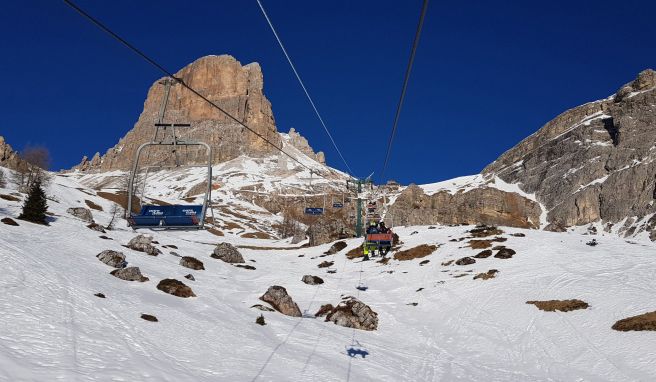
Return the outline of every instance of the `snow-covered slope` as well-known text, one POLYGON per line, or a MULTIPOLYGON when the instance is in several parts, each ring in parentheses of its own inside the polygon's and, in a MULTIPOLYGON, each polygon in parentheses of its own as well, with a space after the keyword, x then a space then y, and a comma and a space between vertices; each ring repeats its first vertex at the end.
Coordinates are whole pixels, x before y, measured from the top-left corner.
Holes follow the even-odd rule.
MULTIPOLYGON (((653 381, 656 377, 655 332, 618 332, 610 329, 615 320, 656 309, 653 298, 656 281, 653 243, 645 241, 627 242, 614 236, 595 236, 600 243, 596 248, 584 244, 591 236, 504 228, 505 245, 518 253, 511 259, 486 258, 466 267, 441 263, 478 253, 459 241, 471 227, 396 227, 405 249, 427 243, 441 246, 431 256, 407 261, 392 260, 386 265, 347 259, 344 253, 360 244, 358 239, 347 240, 347 248, 333 256, 318 257, 330 246, 292 249, 286 241, 244 238, 237 235, 216 236, 206 232, 150 232, 164 253, 154 258, 121 246, 137 235, 122 224, 105 239, 65 212, 68 207, 83 206, 86 199, 100 205, 104 211, 92 210, 97 223, 106 224, 111 204, 71 176, 55 176, 48 191, 53 220, 48 228, 19 220, 19 227, 0 224, 0 259, 4 269, 0 278, 0 380, 13 381, 73 380, 86 381, 282 381, 286 380, 351 381, 653 381), (378 313, 379 329, 373 332, 355 331, 317 319, 288 317, 276 312, 264 312, 266 327, 254 323, 261 311, 251 308, 270 285, 283 285, 302 309, 314 314, 323 303, 336 304, 343 295, 356 295, 378 313), (105 248, 124 252, 130 266, 138 266, 151 281, 143 283, 123 281, 108 274, 112 269, 94 257, 105 248), (590 303, 589 309, 565 313, 540 311, 525 301, 578 298, 590 303), (209 257, 215 244, 226 241, 236 244, 253 270, 242 269, 209 257), (198 297, 183 299, 165 294, 154 287, 163 278, 177 278, 190 286, 198 297), (354 337, 371 353, 365 359, 348 357, 344 351, 354 337), (192 271, 179 265, 179 258, 170 252, 203 260, 206 270, 192 271), (306 273, 324 278, 325 284, 313 287, 300 282, 306 273), (499 270, 496 279, 473 281, 473 275, 491 269, 499 270), (140 319, 142 313, 155 315, 160 321, 154 324, 140 319), (370 288, 362 293, 355 289, 360 279, 370 288), (317 268, 323 260, 335 261, 331 268, 317 268), (197 281, 182 278, 191 272, 197 281), (510 236, 514 232, 525 233, 525 237, 510 236), (102 291, 107 299, 93 296, 102 291)), ((20 202, 0 199, 0 217, 18 215, 20 202)), ((15 190, 0 188, 0 194, 9 195, 15 190)))

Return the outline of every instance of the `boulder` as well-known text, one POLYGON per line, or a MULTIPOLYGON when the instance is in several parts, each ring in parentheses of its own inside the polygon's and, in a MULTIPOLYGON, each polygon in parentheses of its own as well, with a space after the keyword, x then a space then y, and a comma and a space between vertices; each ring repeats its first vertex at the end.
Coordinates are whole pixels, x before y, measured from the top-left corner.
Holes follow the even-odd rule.
POLYGON ((192 281, 195 281, 195 277, 191 274, 188 274, 184 276, 187 280, 188 279, 192 281))
POLYGON ((153 240, 151 236, 143 235, 138 235, 129 241, 127 245, 128 248, 138 251, 143 252, 151 256, 158 256, 162 252, 152 244, 153 240))
POLYGON ((84 221, 89 222, 93 222, 93 217, 91 212, 88 208, 80 207, 73 207, 67 209, 67 213, 68 213, 84 221))
POLYGON ((193 257, 189 256, 185 256, 180 259, 180 263, 179 264, 184 267, 195 270, 205 270, 203 262, 193 257))
POLYGON ((338 325, 350 328, 372 331, 377 329, 378 321, 377 313, 372 310, 369 306, 351 296, 342 301, 338 306, 334 307, 326 317, 326 321, 330 321, 338 325))
POLYGON ((88 228, 95 231, 103 233, 106 233, 105 228, 100 225, 94 222, 93 222, 86 226, 88 228))
POLYGON ((127 262, 125 259, 125 255, 121 252, 110 250, 104 250, 96 256, 100 261, 112 267, 117 268, 124 268, 127 266, 127 262))
POLYGON ((298 317, 302 316, 301 312, 298 306, 288 294, 285 288, 281 286, 274 286, 269 287, 265 294, 260 297, 261 300, 270 304, 275 309, 281 313, 289 316, 298 317))
POLYGON ((477 261, 476 260, 470 257, 464 257, 459 259, 454 263, 457 265, 468 265, 473 264, 477 261))
POLYGON ((325 283, 323 282, 325 281, 321 278, 317 276, 309 275, 304 275, 302 279, 302 282, 309 285, 317 285, 325 283))
POLYGON ((347 247, 347 244, 343 241, 340 241, 336 242, 330 247, 328 251, 324 252, 326 253, 324 254, 331 255, 335 254, 347 247))
POLYGON ((513 250, 509 248, 501 248, 494 256, 495 258, 506 259, 512 258, 513 256, 516 252, 513 250))
POLYGON ((326 268, 331 266, 335 264, 334 263, 333 261, 324 261, 318 265, 318 268, 326 268))
POLYGON ((480 252, 476 255, 475 254, 474 258, 486 258, 490 257, 493 253, 493 251, 488 249, 480 252))
POLYGON ((219 243, 215 248, 211 256, 212 258, 219 259, 225 262, 233 264, 238 263, 245 263, 244 259, 240 252, 234 246, 229 243, 219 243))
POLYGON ((185 298, 192 297, 196 297, 196 296, 190 287, 186 285, 182 282, 174 279, 165 279, 158 282, 157 289, 169 294, 179 297, 185 298))
POLYGON ((147 321, 154 322, 158 322, 158 320, 155 316, 148 314, 143 314, 142 313, 141 318, 147 321))
POLYGON ((143 276, 140 271, 139 267, 125 267, 127 268, 122 268, 114 270, 110 274, 120 279, 128 281, 137 281, 144 282, 149 280, 148 278, 143 276))
POLYGON ((5 217, 0 220, 3 223, 7 225, 14 226, 19 226, 19 224, 15 221, 12 219, 8 217, 5 217))

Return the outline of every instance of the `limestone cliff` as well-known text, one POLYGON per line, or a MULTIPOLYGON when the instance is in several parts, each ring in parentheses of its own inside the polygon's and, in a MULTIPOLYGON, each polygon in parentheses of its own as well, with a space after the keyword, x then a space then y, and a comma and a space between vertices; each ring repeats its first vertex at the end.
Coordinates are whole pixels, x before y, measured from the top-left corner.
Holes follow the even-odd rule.
MULTIPOLYGON (((177 72, 175 76, 264 137, 280 148, 282 139, 276 128, 271 104, 263 92, 264 83, 262 71, 258 63, 243 65, 230 55, 202 57, 177 72)), ((177 134, 186 139, 206 142, 212 146, 214 151, 214 163, 220 163, 240 156, 261 157, 276 152, 274 148, 181 85, 177 84, 171 87, 164 118, 165 123, 191 123, 191 128, 178 128, 177 134)), ((154 124, 157 120, 165 90, 159 79, 149 89, 141 115, 132 129, 116 145, 101 156, 97 153, 90 161, 86 156, 76 168, 84 171, 93 169, 103 171, 118 169, 128 170, 138 146, 154 139, 155 131, 154 124)), ((202 163, 205 159, 204 149, 181 149, 175 154, 168 149, 156 148, 144 150, 143 164, 173 164, 176 156, 186 162, 202 163)), ((164 139, 171 138, 170 130, 157 138, 164 139)))

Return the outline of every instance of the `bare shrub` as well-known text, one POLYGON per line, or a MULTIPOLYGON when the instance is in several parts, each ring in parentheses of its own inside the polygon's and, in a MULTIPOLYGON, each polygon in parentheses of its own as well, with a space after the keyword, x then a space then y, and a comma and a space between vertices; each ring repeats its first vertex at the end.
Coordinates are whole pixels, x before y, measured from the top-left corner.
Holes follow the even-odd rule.
POLYGON ((50 165, 50 155, 48 149, 42 146, 27 146, 20 155, 23 160, 17 167, 12 179, 12 180, 21 192, 26 192, 31 189, 33 184, 38 183, 45 187, 50 179, 46 171, 47 171, 50 165))
POLYGON ((124 215, 124 210, 122 207, 117 204, 113 204, 110 210, 110 214, 111 216, 110 220, 106 226, 105 227, 106 230, 113 230, 117 218, 119 218, 124 215))

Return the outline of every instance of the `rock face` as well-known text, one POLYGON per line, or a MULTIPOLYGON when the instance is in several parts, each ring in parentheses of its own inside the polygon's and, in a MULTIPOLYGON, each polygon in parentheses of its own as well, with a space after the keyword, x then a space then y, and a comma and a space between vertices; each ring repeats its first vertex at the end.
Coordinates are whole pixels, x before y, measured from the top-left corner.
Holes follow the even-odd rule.
POLYGON ((132 239, 128 242, 127 247, 137 251, 143 252, 151 256, 158 256, 162 252, 152 244, 152 237, 144 235, 138 235, 132 239))
POLYGON ((228 243, 219 243, 215 248, 211 256, 213 258, 219 259, 225 262, 233 264, 240 263, 245 263, 244 259, 240 252, 232 245, 228 243))
POLYGON ((105 250, 100 253, 96 256, 100 261, 112 267, 117 268, 124 268, 128 265, 125 259, 125 255, 123 253, 111 250, 105 250))
POLYGON ((333 241, 342 238, 353 236, 353 231, 349 224, 341 217, 337 216, 323 216, 317 220, 317 221, 310 225, 307 231, 307 234, 309 238, 309 246, 314 246, 332 242, 333 241))
POLYGON ((0 136, 0 166, 5 167, 12 169, 16 169, 25 163, 19 156, 17 152, 13 150, 11 146, 7 143, 5 141, 4 137, 0 136))
POLYGON ((138 281, 143 282, 148 281, 148 278, 143 276, 140 271, 139 267, 127 267, 125 268, 117 269, 109 273, 120 279, 128 281, 138 281))
POLYGON ((290 316, 297 317, 301 317, 302 315, 300 310, 298 306, 288 294, 285 288, 281 286, 271 286, 264 295, 259 299, 270 304, 278 311, 283 314, 290 316))
POLYGON ((387 216, 392 218, 395 225, 463 224, 488 224, 527 228, 539 228, 541 209, 539 204, 516 193, 507 192, 490 187, 475 188, 469 191, 452 194, 446 191, 441 191, 428 196, 419 186, 411 185, 402 192, 387 212, 387 216))
POLYGON ((586 224, 599 221, 615 224, 627 218, 622 227, 618 227, 620 233, 631 235, 645 230, 651 232, 652 240, 656 238, 656 219, 653 214, 656 210, 656 147, 653 140, 656 135, 656 73, 652 70, 645 70, 632 82, 622 87, 615 95, 603 100, 589 103, 564 112, 504 154, 483 170, 483 174, 496 176, 509 183, 516 183, 525 193, 534 193, 547 212, 548 229, 561 230, 566 227, 586 224))
POLYGON ((91 212, 88 208, 80 207, 73 207, 67 209, 67 213, 68 213, 84 221, 89 222, 93 222, 93 217, 91 212))
MULTIPOLYGON (((177 72, 175 76, 280 148, 283 139, 277 131, 271 105, 263 93, 264 84, 262 71, 258 63, 243 65, 233 57, 228 55, 202 57, 177 72)), ((184 87, 180 84, 171 85, 164 121, 171 123, 191 123, 191 128, 178 129, 177 133, 180 137, 207 142, 214 150, 214 164, 233 159, 243 154, 252 157, 264 156, 277 152, 274 148, 232 120, 184 87)), ((142 113, 133 128, 114 147, 109 149, 103 156, 96 154, 90 161, 86 156, 76 168, 83 171, 97 169, 104 171, 118 169, 127 170, 139 145, 153 139, 155 130, 154 125, 158 117, 160 106, 165 93, 165 88, 158 79, 149 89, 142 113)), ((290 143, 313 158, 319 160, 324 156, 320 153, 315 155, 305 140, 292 130, 289 135, 290 143)), ((153 149, 150 156, 142 161, 143 165, 169 160, 173 163, 174 157, 170 150, 153 149)), ((198 163, 206 161, 205 150, 190 149, 187 160, 198 163)), ((160 138, 170 139, 171 132, 160 138)))
POLYGON ((378 320, 377 313, 372 310, 369 306, 356 299, 351 297, 344 300, 336 307, 331 310, 326 317, 326 321, 330 321, 338 325, 346 327, 370 331, 377 330, 378 320))

